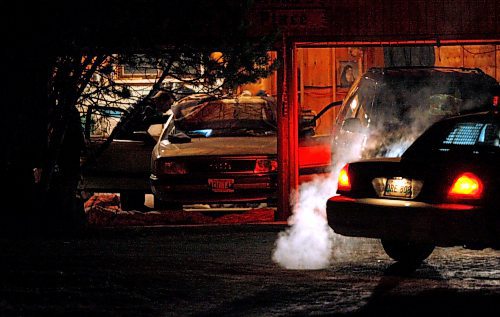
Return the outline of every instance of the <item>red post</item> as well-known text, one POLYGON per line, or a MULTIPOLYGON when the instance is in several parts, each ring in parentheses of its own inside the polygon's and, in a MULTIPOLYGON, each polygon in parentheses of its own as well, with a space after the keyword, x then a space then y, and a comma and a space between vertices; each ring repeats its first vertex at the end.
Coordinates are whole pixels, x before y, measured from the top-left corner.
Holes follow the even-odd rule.
POLYGON ((297 73, 297 66, 294 60, 295 55, 295 51, 293 43, 284 40, 283 44, 278 53, 278 57, 282 63, 278 73, 278 150, 277 148, 279 165, 278 176, 278 210, 275 218, 280 221, 285 220, 291 215, 290 196, 293 190, 298 189, 298 118, 297 73))

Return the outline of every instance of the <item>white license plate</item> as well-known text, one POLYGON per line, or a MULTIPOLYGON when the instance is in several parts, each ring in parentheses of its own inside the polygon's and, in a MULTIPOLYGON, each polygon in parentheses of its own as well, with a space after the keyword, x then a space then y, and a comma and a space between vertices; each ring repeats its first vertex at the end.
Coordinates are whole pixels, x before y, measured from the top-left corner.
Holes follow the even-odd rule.
POLYGON ((385 189, 384 195, 394 197, 411 198, 412 194, 412 181, 409 179, 402 178, 398 177, 399 178, 392 178, 387 180, 387 183, 385 189))
POLYGON ((234 179, 208 179, 208 184, 210 188, 213 192, 234 192, 234 179))

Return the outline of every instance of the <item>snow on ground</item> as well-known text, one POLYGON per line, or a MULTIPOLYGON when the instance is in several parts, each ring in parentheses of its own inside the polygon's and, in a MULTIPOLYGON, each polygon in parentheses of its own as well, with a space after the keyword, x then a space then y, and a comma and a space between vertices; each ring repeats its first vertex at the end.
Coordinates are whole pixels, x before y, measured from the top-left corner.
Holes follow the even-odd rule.
POLYGON ((236 209, 232 211, 218 212, 214 212, 209 209, 207 211, 193 210, 171 211, 157 211, 153 210, 145 212, 135 211, 124 211, 120 209, 120 202, 119 195, 113 194, 102 194, 92 196, 85 204, 85 210, 89 226, 94 227, 115 227, 138 226, 172 225, 183 224, 236 224, 270 222, 274 221, 275 208, 236 209))

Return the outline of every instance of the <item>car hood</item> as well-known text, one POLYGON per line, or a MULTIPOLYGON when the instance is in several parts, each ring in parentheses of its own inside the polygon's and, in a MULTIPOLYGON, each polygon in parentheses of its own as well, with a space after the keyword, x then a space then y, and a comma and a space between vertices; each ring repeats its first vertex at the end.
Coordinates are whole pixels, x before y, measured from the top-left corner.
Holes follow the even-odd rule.
POLYGON ((259 155, 276 155, 277 151, 277 140, 276 136, 268 136, 250 137, 247 136, 243 137, 222 137, 200 138, 192 138, 190 143, 186 143, 174 144, 167 141, 161 141, 158 146, 157 158, 164 157, 206 156, 259 155))

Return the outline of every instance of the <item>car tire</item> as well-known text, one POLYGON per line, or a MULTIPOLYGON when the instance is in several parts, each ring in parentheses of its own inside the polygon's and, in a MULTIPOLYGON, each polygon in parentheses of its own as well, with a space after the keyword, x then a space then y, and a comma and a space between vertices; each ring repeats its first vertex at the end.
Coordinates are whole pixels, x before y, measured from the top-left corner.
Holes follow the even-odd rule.
POLYGON ((140 211, 144 210, 145 199, 145 195, 144 192, 138 191, 123 191, 125 192, 120 192, 120 201, 121 209, 124 210, 136 210, 140 211))
POLYGON ((169 202, 163 201, 159 199, 155 196, 154 199, 154 208, 155 210, 166 211, 181 211, 183 210, 183 206, 181 203, 169 202))
POLYGON ((428 244, 409 241, 391 240, 382 239, 381 242, 385 252, 390 257, 396 261, 401 263, 412 264, 419 264, 431 255, 435 247, 434 245, 428 244))

